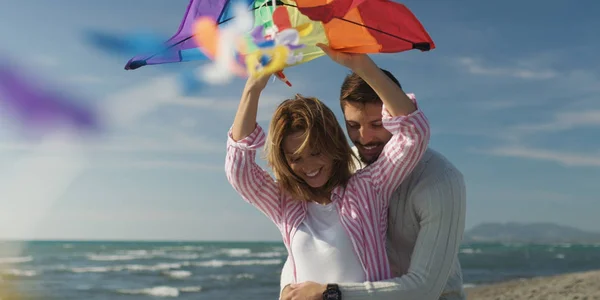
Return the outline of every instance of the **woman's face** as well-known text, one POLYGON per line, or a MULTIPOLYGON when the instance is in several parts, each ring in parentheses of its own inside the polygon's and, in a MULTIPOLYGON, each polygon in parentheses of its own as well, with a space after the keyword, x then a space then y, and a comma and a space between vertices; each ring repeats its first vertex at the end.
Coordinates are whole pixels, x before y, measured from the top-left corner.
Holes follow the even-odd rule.
POLYGON ((295 174, 306 182, 310 186, 314 188, 319 188, 325 185, 331 176, 333 161, 322 153, 315 153, 310 147, 306 147, 303 152, 297 155, 292 154, 298 149, 299 149, 303 141, 302 134, 301 132, 289 134, 283 141, 283 146, 286 159, 290 167, 295 174))

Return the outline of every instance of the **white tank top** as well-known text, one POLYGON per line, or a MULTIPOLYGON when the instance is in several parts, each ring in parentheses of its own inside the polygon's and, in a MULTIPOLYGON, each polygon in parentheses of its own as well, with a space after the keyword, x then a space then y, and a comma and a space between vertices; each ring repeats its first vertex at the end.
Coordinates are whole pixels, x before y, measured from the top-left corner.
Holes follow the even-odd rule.
POLYGON ((297 282, 312 281, 323 284, 341 282, 348 282, 359 283, 365 281, 365 274, 360 261, 354 249, 349 236, 341 223, 337 208, 333 203, 326 205, 310 202, 308 206, 306 218, 299 227, 293 238, 291 246, 296 268, 297 282))

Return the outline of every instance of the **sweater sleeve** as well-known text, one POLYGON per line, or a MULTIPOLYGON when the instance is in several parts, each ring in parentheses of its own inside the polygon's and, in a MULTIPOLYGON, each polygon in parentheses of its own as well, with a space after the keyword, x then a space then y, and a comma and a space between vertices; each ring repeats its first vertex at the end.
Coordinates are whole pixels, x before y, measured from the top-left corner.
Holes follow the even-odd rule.
POLYGON ((257 124, 255 130, 248 136, 238 141, 234 141, 231 136, 231 129, 228 133, 227 150, 225 168, 226 175, 229 182, 236 192, 241 196, 243 200, 257 208, 278 226, 280 226, 282 214, 281 205, 282 197, 278 185, 268 172, 260 167, 255 161, 256 151, 264 145, 266 137, 264 132, 261 127, 257 124))
POLYGON ((400 277, 378 282, 352 283, 343 283, 339 284, 344 300, 435 300, 439 299, 449 277, 461 243, 464 229, 466 207, 466 189, 462 174, 456 170, 444 170, 441 174, 433 178, 426 184, 420 184, 411 196, 416 198, 411 199, 415 206, 416 213, 420 218, 421 226, 413 252, 408 272, 400 277))

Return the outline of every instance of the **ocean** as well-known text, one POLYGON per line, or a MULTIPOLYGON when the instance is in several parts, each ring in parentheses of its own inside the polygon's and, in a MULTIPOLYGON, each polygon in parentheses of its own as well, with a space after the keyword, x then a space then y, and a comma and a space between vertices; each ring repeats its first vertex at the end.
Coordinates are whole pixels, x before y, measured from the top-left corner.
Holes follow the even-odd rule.
MULTIPOLYGON (((83 299, 90 300, 121 299, 128 300, 171 297, 182 299, 244 299, 251 300, 277 299, 278 295, 280 271, 285 259, 286 251, 282 243, 238 242, 122 242, 100 241, 88 242, 37 241, 26 243, 19 255, 0 256, 0 299, 83 299), (7 290, 19 296, 9 297, 7 290)), ((461 248, 459 257, 463 268, 464 282, 467 286, 535 276, 600 269, 600 245, 582 245, 568 244, 546 245, 504 244, 465 244, 461 248)), ((0 244, 0 249, 10 246, 6 241, 0 244)))

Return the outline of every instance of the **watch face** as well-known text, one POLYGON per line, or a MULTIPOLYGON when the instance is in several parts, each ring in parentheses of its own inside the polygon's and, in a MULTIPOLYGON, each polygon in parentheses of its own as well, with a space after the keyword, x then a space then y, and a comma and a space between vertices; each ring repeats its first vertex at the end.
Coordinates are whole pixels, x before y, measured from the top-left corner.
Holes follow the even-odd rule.
POLYGON ((328 291, 327 294, 327 300, 341 300, 341 297, 340 297, 338 292, 334 291, 328 291))

